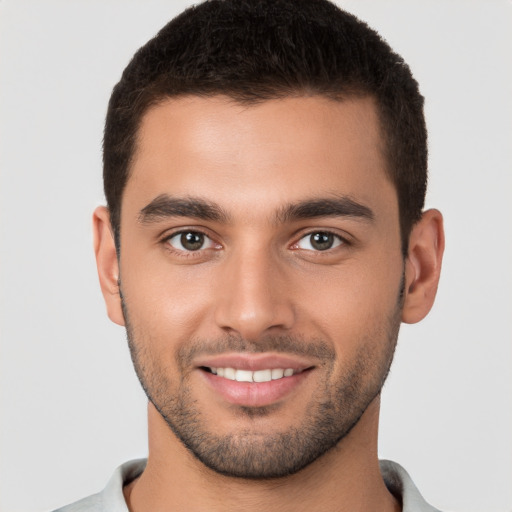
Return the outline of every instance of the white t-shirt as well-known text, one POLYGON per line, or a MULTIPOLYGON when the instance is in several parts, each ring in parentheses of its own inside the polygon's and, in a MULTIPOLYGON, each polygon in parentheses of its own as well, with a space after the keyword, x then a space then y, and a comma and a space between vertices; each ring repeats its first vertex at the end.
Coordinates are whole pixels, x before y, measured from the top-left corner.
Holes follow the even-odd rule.
MULTIPOLYGON (((129 512, 123 494, 123 487, 138 477, 144 470, 146 463, 146 459, 139 459, 124 463, 116 469, 103 491, 61 508, 53 512, 129 512)), ((403 505, 402 512, 440 512, 427 503, 421 495, 407 472, 398 464, 391 461, 383 460, 380 465, 382 475, 387 487, 394 496, 401 500, 403 505)))

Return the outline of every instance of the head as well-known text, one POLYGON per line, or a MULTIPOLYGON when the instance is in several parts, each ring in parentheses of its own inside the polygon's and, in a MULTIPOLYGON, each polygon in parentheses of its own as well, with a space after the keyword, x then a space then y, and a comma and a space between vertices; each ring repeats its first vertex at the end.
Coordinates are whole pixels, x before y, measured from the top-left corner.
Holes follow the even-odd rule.
POLYGON ((186 10, 167 25, 135 54, 112 93, 107 115, 104 139, 104 188, 114 232, 119 249, 120 226, 123 192, 130 175, 141 119, 150 107, 168 99, 189 95, 208 97, 222 94, 243 105, 253 105, 268 100, 290 97, 321 96, 337 101, 368 96, 374 99, 380 123, 387 173, 395 187, 398 198, 402 247, 405 255, 410 229, 420 219, 425 197, 427 177, 427 135, 423 111, 423 99, 407 65, 378 34, 361 21, 325 0, 212 0, 186 10))
POLYGON ((421 96, 407 66, 369 27, 324 0, 213 0, 183 12, 137 53, 113 92, 108 111, 104 142, 105 181, 108 209, 99 209, 95 216, 96 250, 100 279, 111 320, 126 327, 134 366, 150 402, 150 436, 160 448, 170 439, 179 440, 204 466, 233 477, 258 478, 284 477, 304 469, 351 437, 357 446, 375 447, 379 394, 390 367, 401 321, 417 322, 428 313, 435 296, 443 247, 441 217, 437 211, 422 213, 426 178, 426 139, 421 96))

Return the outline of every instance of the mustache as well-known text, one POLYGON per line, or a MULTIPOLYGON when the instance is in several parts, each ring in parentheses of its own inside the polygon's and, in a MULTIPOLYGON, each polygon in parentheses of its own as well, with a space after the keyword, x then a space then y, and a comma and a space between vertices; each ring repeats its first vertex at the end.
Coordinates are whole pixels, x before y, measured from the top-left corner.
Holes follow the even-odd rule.
POLYGON ((179 364, 186 366, 191 364, 193 360, 199 356, 213 356, 231 352, 235 352, 255 354, 269 352, 295 355, 325 361, 333 360, 336 356, 333 347, 322 340, 316 339, 307 339, 299 335, 268 335, 255 340, 249 340, 236 335, 228 335, 214 340, 195 339, 190 340, 179 349, 176 355, 179 364))

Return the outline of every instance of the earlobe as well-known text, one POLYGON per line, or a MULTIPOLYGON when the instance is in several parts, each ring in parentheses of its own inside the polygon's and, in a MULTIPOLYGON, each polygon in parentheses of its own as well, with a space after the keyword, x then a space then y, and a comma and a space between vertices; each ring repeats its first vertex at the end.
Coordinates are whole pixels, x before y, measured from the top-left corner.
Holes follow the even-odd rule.
POLYGON ((93 214, 93 241, 99 279, 102 292, 106 304, 108 317, 115 323, 120 325, 124 325, 124 318, 121 305, 121 300, 119 286, 119 267, 115 244, 110 221, 110 215, 107 207, 97 207, 93 214))
POLYGON ((445 241, 444 240, 443 219, 441 213, 437 210, 433 209, 424 212, 419 222, 414 225, 410 233, 408 254, 406 259, 404 301, 402 313, 402 321, 406 323, 416 323, 423 319, 431 309, 436 295, 440 274, 445 241))

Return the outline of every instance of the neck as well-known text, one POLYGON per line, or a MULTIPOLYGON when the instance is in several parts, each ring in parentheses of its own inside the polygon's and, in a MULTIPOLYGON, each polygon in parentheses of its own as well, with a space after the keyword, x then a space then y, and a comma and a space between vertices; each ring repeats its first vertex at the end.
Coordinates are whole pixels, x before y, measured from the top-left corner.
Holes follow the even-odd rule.
POLYGON ((146 469, 140 477, 124 489, 126 501, 131 512, 157 512, 171 510, 192 512, 208 510, 214 512, 277 510, 285 512, 295 512, 315 510, 349 512, 366 512, 378 510, 382 512, 399 512, 400 507, 383 482, 379 468, 377 454, 377 434, 379 403, 378 397, 370 406, 350 433, 334 448, 296 474, 283 478, 264 480, 249 480, 221 475, 207 468, 192 455, 171 432, 157 411, 149 404, 149 455, 146 469))

